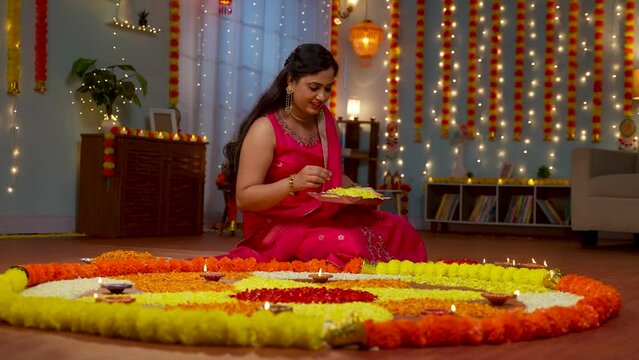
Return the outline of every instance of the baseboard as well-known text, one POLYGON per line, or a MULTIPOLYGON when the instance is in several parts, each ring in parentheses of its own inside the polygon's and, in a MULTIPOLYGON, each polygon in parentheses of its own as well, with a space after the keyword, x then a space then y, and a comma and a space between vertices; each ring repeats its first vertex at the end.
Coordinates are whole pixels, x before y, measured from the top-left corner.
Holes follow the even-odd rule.
POLYGON ((76 231, 76 220, 75 216, 0 216, 0 234, 33 234, 56 233, 71 233, 76 231))

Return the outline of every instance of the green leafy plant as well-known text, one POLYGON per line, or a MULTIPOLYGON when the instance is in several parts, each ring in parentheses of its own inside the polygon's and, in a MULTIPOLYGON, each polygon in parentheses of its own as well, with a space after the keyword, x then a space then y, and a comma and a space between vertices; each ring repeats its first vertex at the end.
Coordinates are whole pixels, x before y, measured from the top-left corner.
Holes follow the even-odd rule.
POLYGON ((72 75, 81 78, 83 83, 76 91, 82 93, 89 93, 93 101, 99 106, 105 106, 105 112, 109 119, 112 117, 114 103, 119 99, 127 101, 131 101, 138 106, 142 106, 136 92, 136 84, 131 80, 136 79, 144 96, 147 92, 147 81, 133 66, 125 64, 114 65, 98 68, 96 59, 80 58, 73 63, 72 70, 72 75))
POLYGON ((545 179, 550 177, 551 175, 550 167, 543 165, 539 167, 537 171, 537 178, 541 179, 545 179))

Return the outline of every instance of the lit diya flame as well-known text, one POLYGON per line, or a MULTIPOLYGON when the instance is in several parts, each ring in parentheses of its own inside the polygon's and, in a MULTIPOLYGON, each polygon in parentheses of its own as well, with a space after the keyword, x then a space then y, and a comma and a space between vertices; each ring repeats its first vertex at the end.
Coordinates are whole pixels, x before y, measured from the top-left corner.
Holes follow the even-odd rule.
POLYGON ((269 310, 270 308, 270 304, 267 300, 264 304, 264 306, 263 306, 265 310, 269 310))
POLYGON ((456 312, 456 308, 455 304, 452 304, 450 309, 450 313, 453 314, 457 313, 456 312))
POLYGON ((515 290, 514 293, 515 297, 516 297, 518 298, 520 294, 520 291, 519 290, 515 290))

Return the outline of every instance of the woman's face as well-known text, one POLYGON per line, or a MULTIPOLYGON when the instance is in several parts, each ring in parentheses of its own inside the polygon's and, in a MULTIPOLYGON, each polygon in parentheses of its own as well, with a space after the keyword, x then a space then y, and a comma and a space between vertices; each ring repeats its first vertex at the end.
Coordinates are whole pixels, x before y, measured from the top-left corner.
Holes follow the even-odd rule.
POLYGON ((289 79, 289 86, 293 86, 294 90, 293 97, 293 101, 294 113, 298 116, 303 118, 316 116, 319 112, 325 102, 329 99, 332 86, 334 85, 334 72, 333 68, 329 68, 318 73, 301 77, 296 83, 289 79))

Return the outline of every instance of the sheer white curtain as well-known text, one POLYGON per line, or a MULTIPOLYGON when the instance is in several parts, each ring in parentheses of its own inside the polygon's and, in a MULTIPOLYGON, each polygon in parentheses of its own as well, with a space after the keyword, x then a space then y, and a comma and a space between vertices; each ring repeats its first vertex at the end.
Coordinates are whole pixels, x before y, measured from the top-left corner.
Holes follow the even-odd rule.
POLYGON ((286 58, 297 45, 310 42, 320 43, 328 47, 330 26, 330 0, 233 0, 232 15, 222 15, 217 12, 218 0, 189 0, 181 2, 180 108, 182 114, 182 131, 206 135, 208 139, 205 216, 222 213, 223 207, 222 196, 215 186, 215 179, 223 159, 223 146, 234 136, 241 121, 247 114, 281 69, 286 58))

